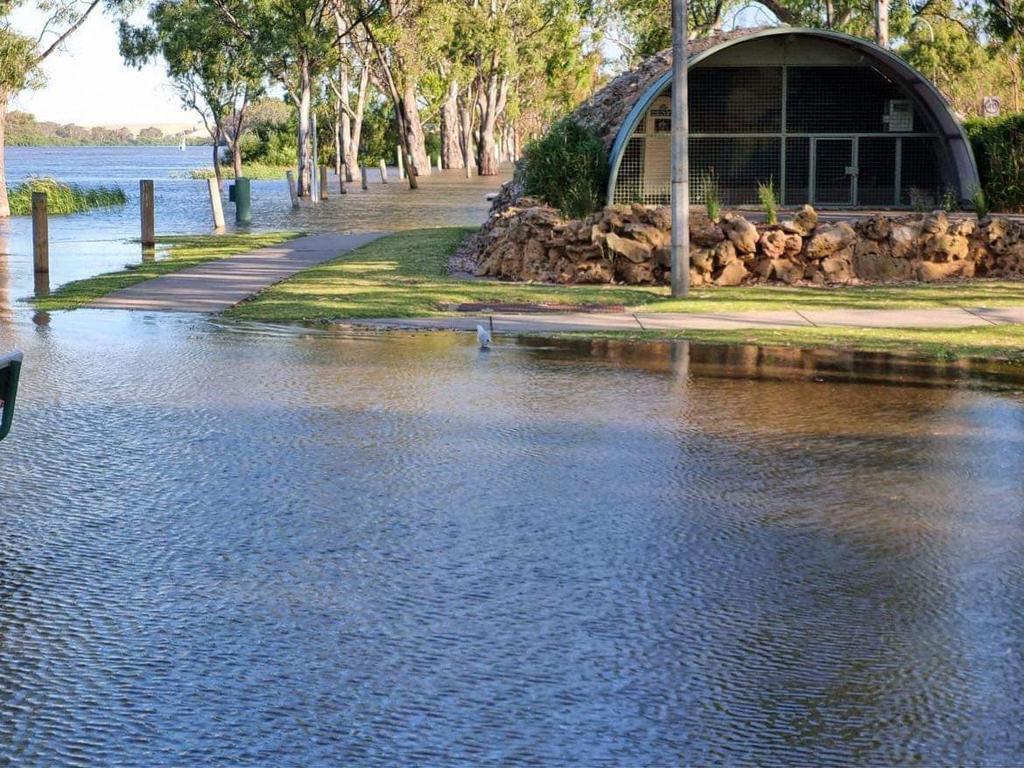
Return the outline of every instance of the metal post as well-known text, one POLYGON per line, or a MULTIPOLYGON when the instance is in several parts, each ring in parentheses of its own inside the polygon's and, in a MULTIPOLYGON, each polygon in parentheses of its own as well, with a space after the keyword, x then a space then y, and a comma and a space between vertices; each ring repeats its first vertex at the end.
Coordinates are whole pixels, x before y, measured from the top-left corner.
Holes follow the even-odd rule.
POLYGON ((39 274, 48 274, 49 270, 48 235, 48 201, 46 192, 32 192, 32 224, 34 273, 39 274))
POLYGON ((154 197, 154 182, 150 180, 140 180, 140 201, 141 223, 141 244, 145 247, 151 247, 155 245, 154 197))
POLYGON ((672 167, 671 190, 672 225, 671 254, 671 292, 673 297, 686 297, 689 289, 689 183, 687 69, 688 58, 687 41, 688 13, 687 0, 672 0, 673 32, 672 126, 672 167))

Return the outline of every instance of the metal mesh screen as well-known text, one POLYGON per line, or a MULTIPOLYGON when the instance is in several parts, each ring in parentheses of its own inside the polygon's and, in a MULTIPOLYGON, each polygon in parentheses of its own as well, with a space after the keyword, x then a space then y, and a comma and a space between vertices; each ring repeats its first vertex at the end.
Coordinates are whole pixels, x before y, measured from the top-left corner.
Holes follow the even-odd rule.
MULTIPOLYGON (((906 99, 904 92, 875 70, 867 67, 789 67, 787 86, 787 131, 802 133, 858 133, 883 132, 888 130, 888 103, 893 100, 901 101, 906 99)), ((920 121, 914 114, 914 127, 920 121)))
POLYGON ((915 207, 932 208, 940 203, 942 195, 940 171, 937 166, 938 148, 936 140, 929 137, 900 139, 902 144, 900 198, 901 204, 915 207))
POLYGON ((859 140, 858 155, 858 204, 863 205, 875 205, 888 206, 896 203, 896 190, 897 138, 882 138, 866 137, 859 140))
POLYGON ((697 179, 712 176, 717 180, 721 201, 727 205, 750 204, 758 202, 757 187, 759 183, 774 182, 778 189, 781 154, 781 140, 774 138, 762 138, 746 137, 738 138, 703 137, 691 139, 690 163, 692 176, 697 179))
POLYGON ((633 136, 627 144, 622 156, 613 200, 615 204, 635 202, 656 203, 646 199, 644 193, 644 161, 646 140, 642 137, 633 136))
POLYGON ((782 67, 699 67, 691 71, 689 78, 690 114, 690 130, 695 133, 722 133, 777 132, 781 130, 782 67))
POLYGON ((809 201, 810 147, 810 138, 804 137, 791 137, 786 139, 786 183, 784 203, 788 205, 801 205, 809 201))

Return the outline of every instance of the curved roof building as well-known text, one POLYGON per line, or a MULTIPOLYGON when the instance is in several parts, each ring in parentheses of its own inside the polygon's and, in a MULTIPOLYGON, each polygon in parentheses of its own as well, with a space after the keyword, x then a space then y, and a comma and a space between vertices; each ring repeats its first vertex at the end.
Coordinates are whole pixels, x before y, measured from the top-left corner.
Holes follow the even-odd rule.
MULTIPOLYGON (((927 79, 895 54, 866 40, 826 30, 778 27, 736 30, 691 42, 689 67, 691 202, 700 204, 716 191, 723 205, 757 204, 758 184, 773 184, 779 201, 790 206, 809 202, 818 207, 934 207, 949 198, 965 203, 978 185, 978 173, 968 140, 941 93, 927 79)), ((609 152, 608 204, 635 202, 666 204, 669 198, 671 103, 671 55, 664 51, 616 78, 574 113, 573 118, 599 133, 609 152)))

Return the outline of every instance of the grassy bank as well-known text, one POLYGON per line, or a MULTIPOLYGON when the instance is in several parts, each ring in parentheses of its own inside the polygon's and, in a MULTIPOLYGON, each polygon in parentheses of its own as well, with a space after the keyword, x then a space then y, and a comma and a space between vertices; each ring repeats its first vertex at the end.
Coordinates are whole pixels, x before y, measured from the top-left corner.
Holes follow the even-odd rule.
POLYGON ((32 193, 37 192, 46 192, 48 213, 54 215, 78 213, 100 208, 126 204, 126 195, 122 189, 114 186, 85 188, 75 185, 68 185, 51 178, 40 177, 29 179, 13 187, 8 188, 9 201, 12 215, 30 215, 32 211, 32 193))
POLYGON ((294 237, 299 233, 281 232, 254 234, 234 234, 160 237, 158 241, 156 260, 132 265, 127 269, 68 283, 60 287, 47 296, 34 299, 33 303, 38 309, 50 311, 55 310, 75 309, 95 299, 136 283, 216 259, 234 255, 258 248, 276 244, 294 237))
MULTIPOLYGON (((227 312, 233 318, 274 322, 310 322, 379 317, 417 317, 443 315, 447 305, 463 303, 524 303, 574 306, 587 304, 618 305, 645 312, 732 312, 752 310, 861 308, 865 309, 932 308, 967 306, 1024 306, 1024 283, 1001 281, 975 281, 950 284, 863 286, 818 289, 756 286, 733 288, 700 288, 686 300, 672 300, 664 287, 534 285, 454 278, 446 274, 447 259, 470 230, 460 228, 408 230, 383 238, 329 263, 302 272, 227 312)), ((800 346, 846 346, 877 350, 908 350, 931 356, 962 354, 1013 358, 1024 356, 1024 328, 1009 325, 947 330, 804 328, 782 330, 627 334, 637 339, 683 337, 698 340, 800 346)))
MULTIPOLYGON (((281 166, 252 163, 243 165, 243 175, 247 178, 257 180, 276 180, 283 179, 290 166, 281 166)), ((196 168, 189 172, 189 176, 194 179, 205 179, 214 178, 215 174, 212 167, 196 168)), ((232 167, 228 166, 221 168, 222 179, 234 179, 234 173, 232 167)))

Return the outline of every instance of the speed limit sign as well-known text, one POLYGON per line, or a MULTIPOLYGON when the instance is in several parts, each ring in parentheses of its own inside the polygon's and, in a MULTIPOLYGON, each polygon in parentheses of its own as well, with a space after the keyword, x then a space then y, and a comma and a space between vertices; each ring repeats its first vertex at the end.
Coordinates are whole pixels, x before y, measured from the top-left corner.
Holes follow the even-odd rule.
POLYGON ((982 117, 999 117, 1001 110, 1001 101, 999 97, 995 96, 987 96, 982 99, 982 117))

